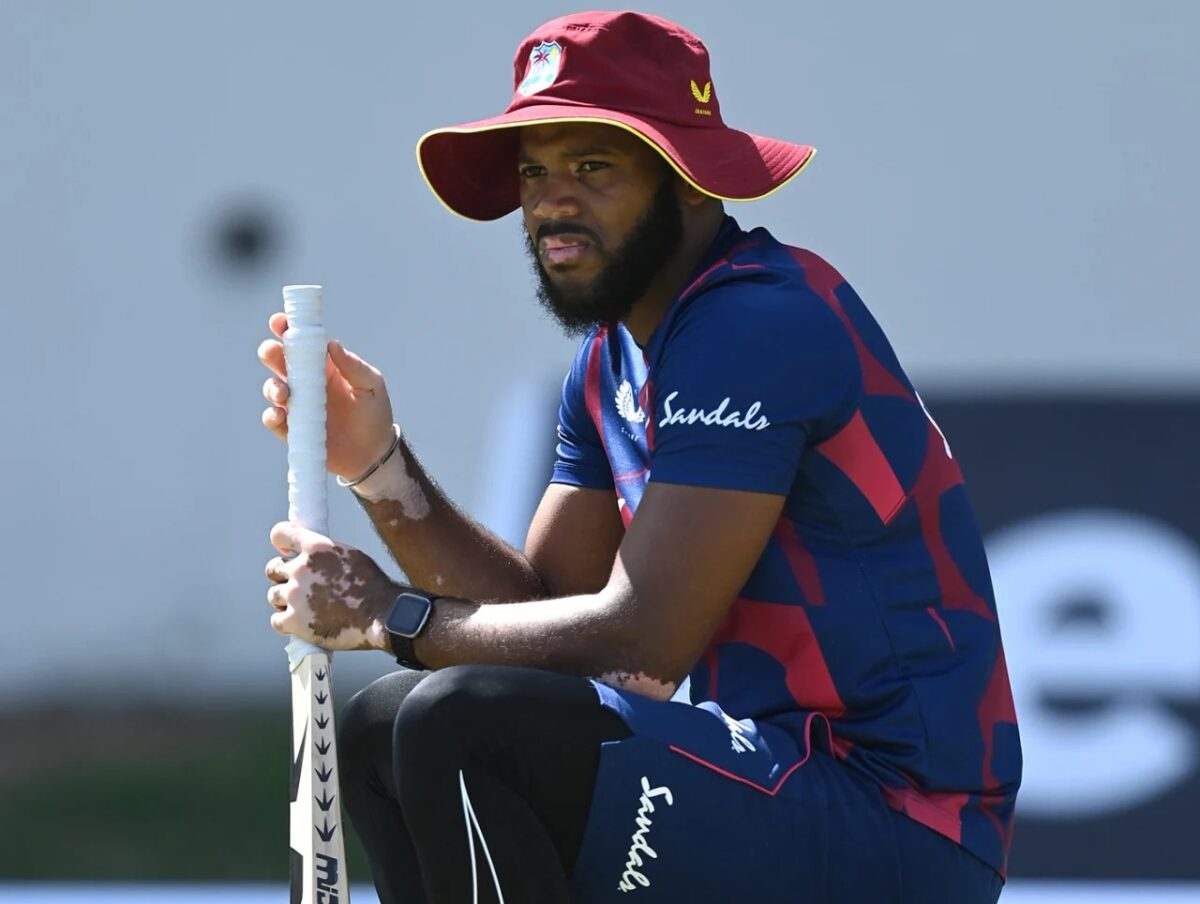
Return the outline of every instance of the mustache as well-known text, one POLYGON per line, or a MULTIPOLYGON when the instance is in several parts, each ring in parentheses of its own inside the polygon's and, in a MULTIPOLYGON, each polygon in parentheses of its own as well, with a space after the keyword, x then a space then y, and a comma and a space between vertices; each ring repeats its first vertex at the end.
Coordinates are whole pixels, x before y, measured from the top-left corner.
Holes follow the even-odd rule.
POLYGON ((545 223, 539 227, 534 238, 537 243, 545 238, 558 235, 568 234, 585 235, 600 245, 599 236, 592 230, 581 224, 566 222, 545 223))

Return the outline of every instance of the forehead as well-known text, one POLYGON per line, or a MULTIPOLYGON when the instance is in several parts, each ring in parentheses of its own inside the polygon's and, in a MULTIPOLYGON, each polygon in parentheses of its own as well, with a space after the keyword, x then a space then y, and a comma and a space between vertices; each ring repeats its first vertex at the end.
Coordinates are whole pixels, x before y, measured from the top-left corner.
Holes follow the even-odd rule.
POLYGON ((644 140, 626 129, 601 123, 552 123, 526 126, 519 129, 519 150, 522 156, 568 154, 582 150, 593 151, 604 149, 620 154, 649 158, 659 156, 644 140))

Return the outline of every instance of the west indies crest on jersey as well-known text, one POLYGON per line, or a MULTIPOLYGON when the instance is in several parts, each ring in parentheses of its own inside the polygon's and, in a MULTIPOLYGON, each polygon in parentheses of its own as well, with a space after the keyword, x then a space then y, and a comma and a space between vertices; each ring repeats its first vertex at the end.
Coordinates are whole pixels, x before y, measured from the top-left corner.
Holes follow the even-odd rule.
POLYGON ((525 76, 517 89, 518 93, 526 98, 549 87, 554 83, 560 73, 563 57, 563 47, 557 42, 542 42, 533 48, 530 54, 529 65, 525 76))

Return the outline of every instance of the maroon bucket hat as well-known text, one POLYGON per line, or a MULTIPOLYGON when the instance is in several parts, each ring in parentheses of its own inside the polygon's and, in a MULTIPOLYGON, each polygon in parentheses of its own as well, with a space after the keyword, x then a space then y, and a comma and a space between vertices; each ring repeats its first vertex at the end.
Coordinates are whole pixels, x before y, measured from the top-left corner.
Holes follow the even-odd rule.
POLYGON ((768 195, 794 178, 812 158, 816 149, 726 127, 711 76, 708 51, 696 36, 666 19, 633 12, 584 12, 554 19, 538 28, 522 42, 514 60, 515 92, 507 110, 499 116, 435 130, 424 135, 417 144, 418 165, 434 194, 452 211, 470 219, 492 221, 520 207, 517 167, 518 126, 571 122, 603 123, 627 130, 653 146, 688 183, 705 194, 725 200, 753 200, 768 195))

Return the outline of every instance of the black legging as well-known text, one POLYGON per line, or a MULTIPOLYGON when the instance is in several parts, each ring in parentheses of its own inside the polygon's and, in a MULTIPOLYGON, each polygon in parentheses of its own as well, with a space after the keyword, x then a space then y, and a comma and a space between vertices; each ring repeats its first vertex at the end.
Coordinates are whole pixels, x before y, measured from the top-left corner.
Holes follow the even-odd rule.
POLYGON ((579 851, 591 802, 601 742, 629 737, 629 730, 618 716, 601 706, 595 691, 586 680, 537 670, 490 666, 457 666, 432 673, 401 670, 381 678, 353 697, 340 716, 339 765, 345 808, 363 842, 382 904, 470 904, 477 886, 479 902, 498 902, 488 854, 506 904, 570 901, 567 883, 579 851), (473 868, 463 784, 482 839, 475 835, 473 868))

